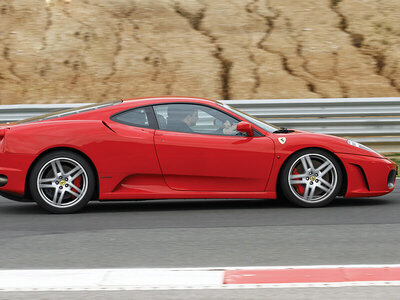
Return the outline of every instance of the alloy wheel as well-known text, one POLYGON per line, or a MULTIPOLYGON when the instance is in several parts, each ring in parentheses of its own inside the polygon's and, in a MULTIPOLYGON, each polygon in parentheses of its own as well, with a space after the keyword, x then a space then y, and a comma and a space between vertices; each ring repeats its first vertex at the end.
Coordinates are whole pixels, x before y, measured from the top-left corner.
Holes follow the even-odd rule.
POLYGON ((291 166, 288 175, 288 180, 290 189, 295 197, 296 197, 303 202, 313 204, 321 202, 330 197, 336 188, 338 181, 338 176, 336 168, 333 162, 328 158, 323 155, 315 153, 308 153, 299 157, 291 166))
POLYGON ((47 162, 40 170, 36 182, 39 193, 42 199, 51 206, 59 208, 67 208, 73 206, 81 200, 85 195, 88 188, 88 175, 86 171, 79 162, 71 158, 65 157, 58 157, 47 162))

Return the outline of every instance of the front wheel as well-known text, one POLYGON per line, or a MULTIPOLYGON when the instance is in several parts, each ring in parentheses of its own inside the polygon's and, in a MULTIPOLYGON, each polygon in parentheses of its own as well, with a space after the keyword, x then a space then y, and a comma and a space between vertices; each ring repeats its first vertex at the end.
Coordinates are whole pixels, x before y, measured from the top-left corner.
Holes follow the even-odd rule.
POLYGON ((33 199, 43 208, 52 213, 72 213, 77 211, 84 207, 91 198, 94 192, 95 182, 95 177, 92 169, 88 162, 81 156, 75 153, 67 151, 57 151, 48 154, 39 159, 33 168, 29 181, 30 189, 33 199))
POLYGON ((319 207, 328 205, 339 193, 342 185, 342 172, 339 164, 333 155, 325 151, 318 149, 305 149, 290 157, 283 169, 281 173, 280 186, 283 196, 296 205, 304 207, 319 207))

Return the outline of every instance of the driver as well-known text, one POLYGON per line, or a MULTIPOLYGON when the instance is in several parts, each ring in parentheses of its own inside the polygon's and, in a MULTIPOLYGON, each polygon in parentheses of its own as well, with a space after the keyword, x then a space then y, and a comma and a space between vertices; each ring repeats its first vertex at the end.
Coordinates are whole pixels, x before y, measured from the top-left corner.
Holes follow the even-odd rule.
POLYGON ((181 132, 192 133, 193 131, 190 126, 195 126, 198 120, 198 109, 192 106, 186 105, 180 105, 178 106, 168 106, 168 113, 167 130, 181 132))
POLYGON ((237 135, 238 133, 238 131, 236 129, 236 124, 232 124, 229 120, 225 120, 225 122, 220 121, 222 120, 216 119, 214 124, 220 128, 217 131, 217 133, 227 135, 237 135))

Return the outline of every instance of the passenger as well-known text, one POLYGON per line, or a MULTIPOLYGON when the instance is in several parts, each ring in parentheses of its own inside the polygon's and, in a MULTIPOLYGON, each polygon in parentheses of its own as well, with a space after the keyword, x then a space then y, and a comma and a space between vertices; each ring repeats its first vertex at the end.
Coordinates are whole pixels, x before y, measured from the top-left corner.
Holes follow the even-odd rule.
POLYGON ((194 107, 183 105, 178 105, 176 106, 172 105, 168 107, 168 111, 167 130, 181 132, 190 133, 194 132, 193 131, 190 126, 195 126, 197 122, 198 118, 198 109, 194 107))

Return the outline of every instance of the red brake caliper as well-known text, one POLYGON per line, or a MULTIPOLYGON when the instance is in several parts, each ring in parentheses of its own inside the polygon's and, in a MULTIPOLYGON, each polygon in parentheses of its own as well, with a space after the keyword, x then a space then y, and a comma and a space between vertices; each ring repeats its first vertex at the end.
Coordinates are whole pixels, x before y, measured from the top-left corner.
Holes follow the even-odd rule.
MULTIPOLYGON (((76 187, 81 188, 81 176, 78 176, 73 182, 73 183, 76 187)), ((77 193, 78 192, 74 189, 72 189, 72 191, 77 193)))
MULTIPOLYGON (((303 195, 305 191, 305 187, 304 189, 303 185, 299 184, 296 184, 295 187, 296 191, 301 195, 303 195)), ((297 168, 295 168, 293 172, 293 175, 297 175, 299 174, 297 170, 297 168)))

